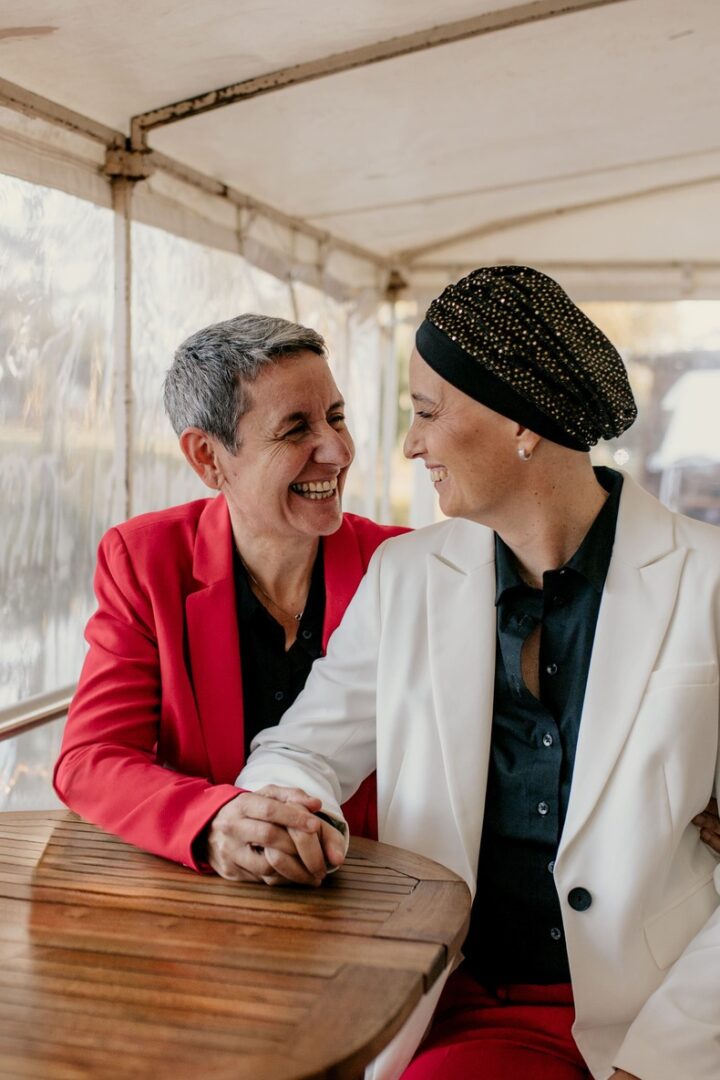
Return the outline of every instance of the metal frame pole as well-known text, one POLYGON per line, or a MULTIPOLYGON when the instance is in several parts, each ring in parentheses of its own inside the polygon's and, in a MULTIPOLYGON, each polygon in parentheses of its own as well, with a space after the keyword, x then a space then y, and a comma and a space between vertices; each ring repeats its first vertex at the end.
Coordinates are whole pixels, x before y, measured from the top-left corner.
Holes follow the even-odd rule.
POLYGON ((134 411, 132 357, 132 203, 133 180, 118 175, 112 179, 113 207, 115 219, 114 239, 114 391, 116 496, 116 513, 119 519, 129 518, 133 511, 133 475, 134 411))

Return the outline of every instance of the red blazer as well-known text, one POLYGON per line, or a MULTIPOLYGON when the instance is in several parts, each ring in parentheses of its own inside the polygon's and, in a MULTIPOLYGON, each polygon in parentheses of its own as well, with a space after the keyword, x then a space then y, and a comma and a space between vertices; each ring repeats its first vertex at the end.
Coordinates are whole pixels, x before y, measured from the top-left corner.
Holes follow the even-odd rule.
MULTIPOLYGON (((192 850, 193 841, 222 806, 239 793, 232 784, 244 763, 242 678, 233 568, 231 524, 225 498, 220 496, 137 517, 108 531, 100 543, 95 579, 98 608, 85 629, 89 650, 69 715, 53 781, 59 797, 80 815, 137 846, 198 869, 192 850)), ((326 595, 323 648, 342 617, 378 544, 403 529, 378 525, 362 517, 346 514, 339 531, 323 540, 326 595)), ((374 775, 347 804, 356 833, 377 835, 374 775)))

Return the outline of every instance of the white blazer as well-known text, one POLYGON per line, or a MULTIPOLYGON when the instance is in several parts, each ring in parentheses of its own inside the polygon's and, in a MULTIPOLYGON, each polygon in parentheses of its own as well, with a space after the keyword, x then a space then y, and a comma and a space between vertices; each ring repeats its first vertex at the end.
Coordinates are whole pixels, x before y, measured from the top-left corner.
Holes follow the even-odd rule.
MULTIPOLYGON (((690 822, 718 788, 718 644, 720 640, 720 530, 670 512, 626 475, 621 496, 615 543, 599 614, 579 734, 569 806, 555 866, 576 1009, 573 1036, 595 1079, 605 1080, 617 1066, 646 1080, 718 1080, 720 1076, 720 868, 690 822), (567 902, 568 892, 581 885, 594 899, 587 911, 574 911, 567 902)), ((377 552, 323 659, 315 664, 306 688, 280 725, 262 732, 237 784, 253 790, 269 782, 306 788, 334 814, 377 763, 380 840, 416 851, 455 870, 474 892, 483 819, 492 718, 496 629, 494 543, 491 529, 457 518, 386 542, 377 552)), ((436 985, 400 1034, 374 1076, 396 1077, 413 1054, 440 991, 436 985)))

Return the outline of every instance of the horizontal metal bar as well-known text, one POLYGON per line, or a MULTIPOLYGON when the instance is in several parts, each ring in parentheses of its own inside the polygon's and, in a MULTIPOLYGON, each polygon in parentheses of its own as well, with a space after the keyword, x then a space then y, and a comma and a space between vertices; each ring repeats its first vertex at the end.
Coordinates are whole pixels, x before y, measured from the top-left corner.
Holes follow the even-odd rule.
POLYGON ((0 79, 0 105, 46 121, 62 127, 77 134, 83 135, 108 147, 125 147, 125 137, 123 133, 67 108, 53 101, 25 89, 4 79, 0 79))
MULTIPOLYGON (((549 273, 557 273, 575 271, 621 273, 627 271, 637 272, 652 271, 669 271, 690 270, 720 272, 720 260, 676 258, 678 259, 638 260, 600 260, 591 262, 580 260, 536 260, 532 265, 549 273)), ((468 272, 476 265, 462 259, 453 261, 421 262, 413 264, 412 270, 422 273, 438 271, 443 273, 452 274, 467 268, 468 272)), ((487 259, 486 265, 493 264, 487 259)))
POLYGON ((75 691, 75 685, 71 684, 44 694, 34 696, 0 710, 0 740, 16 736, 41 724, 47 723, 64 715, 67 711, 75 691))
POLYGON ((131 122, 131 147, 136 150, 146 149, 146 134, 150 130, 263 94, 399 57, 483 35, 582 11, 628 1, 624 0, 531 0, 527 3, 426 29, 292 66, 216 89, 136 115, 131 122))

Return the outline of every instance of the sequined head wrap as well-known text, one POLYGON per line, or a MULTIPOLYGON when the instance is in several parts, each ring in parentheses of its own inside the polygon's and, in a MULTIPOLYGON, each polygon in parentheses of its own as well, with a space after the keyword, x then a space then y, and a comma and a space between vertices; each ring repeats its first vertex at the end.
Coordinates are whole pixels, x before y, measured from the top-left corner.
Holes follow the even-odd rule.
POLYGON ((474 399, 552 441, 576 450, 586 451, 600 439, 616 438, 635 421, 637 410, 622 359, 614 346, 553 279, 534 269, 520 266, 482 267, 448 288, 432 302, 416 335, 417 349, 424 360, 443 378, 474 399))

